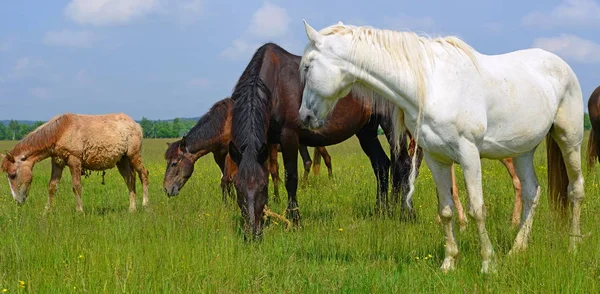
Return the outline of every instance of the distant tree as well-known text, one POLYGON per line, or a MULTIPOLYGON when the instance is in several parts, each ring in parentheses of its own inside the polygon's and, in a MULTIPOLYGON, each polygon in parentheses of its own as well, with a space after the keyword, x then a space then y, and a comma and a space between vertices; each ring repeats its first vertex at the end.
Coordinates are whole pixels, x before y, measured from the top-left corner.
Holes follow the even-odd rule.
POLYGON ((4 140, 8 139, 8 132, 7 128, 5 124, 0 122, 0 140, 4 140))
POLYGON ((8 125, 8 129, 12 138, 12 140, 15 140, 18 134, 20 129, 19 124, 16 120, 11 120, 8 125))
POLYGON ((184 131, 183 126, 181 119, 177 118, 175 118, 172 123, 172 130, 171 135, 175 135, 172 137, 177 137, 182 136, 184 131))
POLYGON ((143 134, 145 138, 154 138, 156 137, 154 133, 154 123, 145 117, 144 116, 140 122, 140 126, 141 126, 143 130, 143 134))
POLYGON ((584 113, 584 129, 586 130, 590 130, 591 128, 591 123, 590 118, 588 113, 584 113))

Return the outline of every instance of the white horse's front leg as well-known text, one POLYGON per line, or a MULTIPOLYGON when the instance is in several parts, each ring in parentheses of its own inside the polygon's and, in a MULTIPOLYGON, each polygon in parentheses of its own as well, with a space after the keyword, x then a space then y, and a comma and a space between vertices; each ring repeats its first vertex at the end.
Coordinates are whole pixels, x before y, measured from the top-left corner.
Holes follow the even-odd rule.
POLYGON ((460 146, 460 156, 459 160, 462 167, 466 185, 467 192, 469 199, 469 213, 474 220, 476 224, 480 240, 482 260, 482 264, 481 273, 495 272, 494 252, 485 226, 486 210, 483 199, 482 186, 482 177, 480 155, 478 149, 470 142, 464 142, 460 146))
POLYGON ((439 205, 438 208, 438 213, 444 230, 446 242, 445 245, 445 259, 440 269, 445 272, 455 269, 455 260, 458 253, 458 249, 453 228, 453 213, 452 190, 451 164, 446 164, 438 161, 432 158, 426 153, 425 158, 428 166, 431 171, 434 180, 436 184, 439 205))

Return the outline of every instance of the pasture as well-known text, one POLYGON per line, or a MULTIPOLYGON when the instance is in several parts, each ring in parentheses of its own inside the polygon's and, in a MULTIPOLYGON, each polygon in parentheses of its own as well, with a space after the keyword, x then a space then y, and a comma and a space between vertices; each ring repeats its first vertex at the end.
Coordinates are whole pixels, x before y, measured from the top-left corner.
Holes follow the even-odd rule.
MULTIPOLYGON (((289 232, 275 219, 265 231, 262 243, 243 242, 240 211, 235 202, 223 205, 219 188, 220 173, 210 154, 197 162, 194 174, 178 196, 168 199, 162 190, 165 142, 175 140, 145 139, 143 149, 144 162, 150 173, 150 211, 141 208, 141 183, 137 182, 139 212, 129 214, 127 189, 116 168, 106 172, 106 185, 101 184, 101 176, 95 172, 82 180, 84 214, 75 213, 75 198, 71 190, 70 177, 66 170, 57 192, 53 211, 43 214, 47 199, 47 185, 50 175, 50 163, 47 159, 36 166, 29 198, 24 206, 19 207, 13 202, 6 179, 0 180, 0 292, 59 293, 80 292, 103 293, 256 292, 281 293, 349 292, 356 293, 381 292, 451 292, 588 293, 600 288, 600 204, 597 200, 599 180, 595 174, 586 175, 586 197, 582 213, 582 234, 591 233, 578 248, 577 254, 568 254, 568 225, 554 217, 548 206, 545 146, 538 147, 534 162, 542 188, 542 194, 535 218, 528 250, 513 257, 506 257, 517 231, 510 227, 513 194, 511 181, 503 166, 497 160, 483 160, 483 184, 488 216, 487 226, 498 261, 498 273, 490 275, 479 275, 481 262, 477 232, 472 221, 465 232, 455 231, 460 251, 456 271, 444 275, 439 269, 444 256, 443 232, 435 219, 437 207, 434 184, 426 165, 422 165, 413 200, 419 217, 415 223, 402 223, 396 219, 373 216, 376 183, 368 161, 354 138, 329 148, 334 168, 334 180, 328 180, 324 165, 320 176, 310 175, 307 186, 300 185, 298 195, 303 227, 289 232)), ((280 212, 285 209, 286 197, 284 186, 280 185, 282 201, 268 203, 273 211, 280 212)), ((462 175, 458 166, 460 198, 466 208, 467 202, 462 175)), ((9 149, 15 142, 0 142, 0 150, 9 149)), ((382 143, 389 150, 383 136, 379 136, 382 143)))

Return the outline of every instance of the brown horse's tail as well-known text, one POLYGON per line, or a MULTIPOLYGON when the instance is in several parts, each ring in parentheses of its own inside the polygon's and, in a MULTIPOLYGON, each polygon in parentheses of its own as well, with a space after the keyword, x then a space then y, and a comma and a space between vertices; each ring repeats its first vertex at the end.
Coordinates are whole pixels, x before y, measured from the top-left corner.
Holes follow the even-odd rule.
POLYGON ((552 208, 560 212, 564 213, 567 211, 568 201, 567 187, 569 182, 565 163, 560 149, 557 143, 549 133, 546 138, 548 175, 548 188, 549 201, 552 208))
POLYGON ((312 169, 314 175, 316 176, 320 173, 321 159, 322 157, 318 147, 314 147, 312 169))
POLYGON ((595 134, 596 131, 600 131, 600 130, 595 130, 592 124, 592 128, 589 133, 588 145, 587 154, 587 171, 590 172, 594 170, 595 165, 598 161, 600 149, 599 148, 599 144, 598 140, 600 139, 598 134, 595 134))

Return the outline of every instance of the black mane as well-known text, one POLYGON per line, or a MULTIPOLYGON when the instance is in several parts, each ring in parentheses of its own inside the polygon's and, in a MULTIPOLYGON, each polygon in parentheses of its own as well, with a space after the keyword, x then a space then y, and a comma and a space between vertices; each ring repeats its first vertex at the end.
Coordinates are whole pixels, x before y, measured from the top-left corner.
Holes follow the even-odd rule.
MULTIPOLYGON (((226 98, 215 103, 208 112, 201 117, 196 124, 185 136, 186 145, 191 153, 195 153, 198 150, 193 150, 197 143, 209 143, 211 139, 215 139, 222 131, 224 123, 227 119, 230 107, 233 102, 231 98, 226 98)), ((183 139, 181 139, 170 144, 165 154, 165 159, 172 158, 178 154, 178 150, 183 139)))

